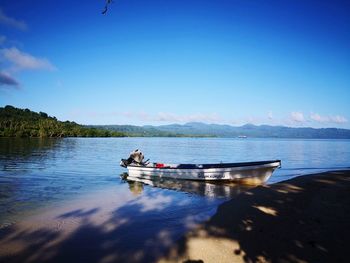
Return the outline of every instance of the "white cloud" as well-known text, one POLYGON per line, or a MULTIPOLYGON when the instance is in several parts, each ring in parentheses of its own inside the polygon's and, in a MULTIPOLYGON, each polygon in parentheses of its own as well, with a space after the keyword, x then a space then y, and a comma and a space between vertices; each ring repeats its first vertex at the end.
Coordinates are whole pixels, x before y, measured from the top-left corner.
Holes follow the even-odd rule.
MULTIPOLYGON (((12 87, 13 88, 19 88, 19 83, 13 76, 14 73, 24 70, 47 70, 51 71, 56 69, 54 65, 51 62, 44 58, 38 58, 31 55, 23 52, 14 47, 10 48, 0 48, 0 62, 4 67, 0 73, 0 86, 8 88, 12 87)), ((0 34, 0 46, 3 41, 6 41, 6 37, 2 37, 0 34)))
POLYGON ((322 127, 337 127, 349 121, 345 117, 338 115, 325 117, 315 113, 306 116, 301 112, 291 112, 289 116, 278 117, 273 115, 273 119, 269 119, 266 117, 258 117, 254 116, 242 118, 226 118, 214 113, 182 114, 184 115, 166 112, 152 113, 148 113, 144 111, 136 111, 120 112, 116 111, 102 112, 95 112, 83 110, 76 110, 70 113, 70 116, 66 119, 74 119, 81 123, 93 124, 92 123, 97 124, 96 121, 100 124, 104 124, 108 123, 112 124, 119 123, 125 123, 137 125, 158 125, 162 123, 166 124, 171 123, 177 123, 182 124, 190 122, 197 122, 221 124, 227 124, 237 126, 243 125, 249 123, 256 125, 281 125, 295 127, 307 124, 313 127, 320 127, 320 122, 322 127))
POLYGON ((328 117, 320 116, 319 114, 315 113, 311 113, 310 115, 310 119, 317 122, 324 123, 329 121, 329 118, 328 117))
POLYGON ((160 112, 156 114, 148 114, 144 112, 124 112, 122 115, 125 117, 140 120, 138 121, 143 121, 170 122, 181 123, 194 122, 217 123, 223 122, 224 120, 217 114, 197 114, 181 115, 163 112, 160 112))
POLYGON ((291 117, 292 121, 302 123, 300 122, 305 122, 305 120, 304 116, 302 112, 291 112, 291 117))
POLYGON ((341 116, 337 116, 339 115, 335 116, 331 116, 330 119, 332 122, 340 124, 347 123, 348 121, 345 117, 341 116))
POLYGON ((0 7, 0 24, 1 24, 14 28, 24 31, 27 30, 28 27, 26 23, 23 21, 7 16, 2 10, 0 7))
POLYGON ((322 116, 316 113, 311 113, 310 115, 310 119, 317 122, 322 123, 332 123, 341 124, 346 123, 349 121, 344 117, 339 115, 333 116, 322 116))
POLYGON ((56 69, 51 63, 50 61, 45 58, 38 58, 31 55, 27 53, 22 52, 13 46, 12 48, 7 48, 1 49, 1 53, 4 58, 9 62, 11 63, 13 67, 12 69, 16 71, 21 70, 49 70, 51 71, 56 69))

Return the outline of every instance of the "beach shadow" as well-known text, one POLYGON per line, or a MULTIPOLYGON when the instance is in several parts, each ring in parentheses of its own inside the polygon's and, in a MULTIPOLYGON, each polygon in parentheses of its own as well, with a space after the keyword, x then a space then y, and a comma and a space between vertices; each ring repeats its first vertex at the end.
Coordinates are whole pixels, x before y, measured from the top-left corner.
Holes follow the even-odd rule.
POLYGON ((347 246, 350 242, 349 224, 350 220, 350 203, 349 199, 350 183, 350 172, 337 171, 324 175, 314 175, 311 181, 302 176, 274 185, 257 187, 242 193, 219 207, 215 215, 200 228, 192 231, 184 237, 180 237, 188 228, 186 224, 194 214, 185 203, 180 202, 164 192, 151 191, 145 200, 139 196, 114 210, 100 221, 101 212, 98 207, 90 209, 76 209, 57 215, 56 220, 77 222, 74 230, 66 232, 59 229, 43 228, 32 230, 17 228, 16 225, 0 230, 0 262, 117 262, 185 262, 214 262, 207 257, 214 254, 215 262, 224 262, 224 255, 229 255, 228 262, 348 262, 347 246), (165 222, 161 214, 182 213, 185 219, 178 222, 165 222), (8 248, 14 251, 2 251, 8 248))
POLYGON ((200 259, 205 262, 211 255, 222 254, 224 261, 224 255, 229 255, 229 262, 348 262, 347 246, 350 242, 350 231, 349 227, 350 217, 350 171, 337 171, 326 174, 313 175, 311 180, 304 176, 292 179, 278 184, 267 186, 260 186, 244 193, 221 205, 215 215, 199 229, 190 233, 181 239, 176 246, 167 256, 167 260, 196 260, 200 259))
MULTIPOLYGON (((9 247, 21 244, 22 247, 14 253, 1 253, 0 262, 5 262, 9 263, 14 262, 153 262, 168 249, 173 242, 179 238, 179 231, 173 231, 165 227, 159 229, 159 224, 162 219, 157 217, 153 211, 148 211, 140 204, 136 204, 126 207, 122 207, 114 211, 112 216, 101 224, 97 224, 90 218, 94 212, 77 210, 63 214, 58 218, 63 219, 75 218, 79 217, 81 220, 78 227, 71 233, 66 233, 48 228, 44 228, 33 231, 18 229, 14 226, 9 227, 0 231, 0 245, 9 247), (154 217, 154 220, 148 220, 144 222, 143 217, 154 217), (131 211, 134 216, 129 216, 131 211)), ((179 224, 179 228, 184 227, 179 224)))
MULTIPOLYGON (((188 204, 189 200, 183 200, 184 196, 180 194, 174 195, 173 191, 154 188, 147 188, 147 194, 137 196, 111 211, 105 217, 99 206, 87 209, 75 209, 59 214, 54 217, 58 224, 57 228, 42 227, 36 230, 20 228, 14 225, 0 231, 0 262, 125 262, 155 262, 166 253, 188 228, 188 226, 196 216, 188 204), (181 214, 180 221, 167 221, 164 215, 181 214), (10 249, 8 252, 1 251, 3 249, 10 249), (66 223, 66 227, 59 225, 66 223), (67 227, 69 231, 64 231, 67 227)), ((205 209, 205 203, 203 203, 203 209, 205 209)))
POLYGON ((82 209, 78 209, 62 214, 57 217, 58 219, 62 219, 66 218, 75 217, 82 218, 87 217, 98 212, 101 209, 97 208, 95 208, 85 211, 82 209))

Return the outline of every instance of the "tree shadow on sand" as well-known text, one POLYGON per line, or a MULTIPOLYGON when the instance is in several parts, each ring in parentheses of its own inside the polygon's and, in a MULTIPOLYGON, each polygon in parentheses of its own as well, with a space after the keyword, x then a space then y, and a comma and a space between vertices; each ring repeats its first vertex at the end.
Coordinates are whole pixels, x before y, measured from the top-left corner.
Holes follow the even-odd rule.
MULTIPOLYGON (((39 229, 20 227, 16 225, 0 230, 0 262, 126 262, 154 262, 167 253, 172 246, 196 219, 196 215, 189 204, 196 197, 185 199, 182 192, 177 194, 172 191, 153 188, 147 188, 147 194, 138 196, 119 207, 111 210, 106 216, 103 211, 100 207, 92 207, 85 209, 78 208, 56 215, 52 221, 57 221, 57 227, 39 227, 39 229), (181 216, 170 216, 172 214, 181 216)), ((207 210, 208 202, 197 202, 195 206, 203 206, 198 210, 203 211, 207 210)))
POLYGON ((201 260, 206 263, 215 261, 219 262, 349 262, 347 247, 350 243, 350 171, 336 171, 323 174, 299 177, 280 183, 269 186, 261 186, 248 191, 229 201, 219 206, 217 213, 207 222, 196 230, 191 232, 181 239, 168 255, 165 261, 201 260))
POLYGON ((155 262, 159 261, 176 262, 348 262, 347 246, 350 242, 349 224, 350 220, 350 173, 340 171, 308 177, 298 177, 285 182, 269 186, 261 186, 242 193, 219 207, 215 215, 199 229, 192 231, 183 238, 179 239, 195 215, 189 206, 165 191, 160 194, 156 191, 150 193, 146 199, 137 198, 114 210, 106 217, 98 206, 87 209, 76 209, 57 215, 56 219, 58 223, 75 222, 75 227, 68 231, 62 231, 61 227, 32 229, 18 228, 16 225, 0 230, 0 262, 155 262), (170 213, 183 214, 183 220, 168 222, 162 216, 170 213))

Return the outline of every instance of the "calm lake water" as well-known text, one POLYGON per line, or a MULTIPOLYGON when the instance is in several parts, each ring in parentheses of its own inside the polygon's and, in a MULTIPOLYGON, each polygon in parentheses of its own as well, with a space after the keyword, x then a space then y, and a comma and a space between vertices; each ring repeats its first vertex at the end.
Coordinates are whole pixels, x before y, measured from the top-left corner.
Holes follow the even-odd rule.
MULTIPOLYGON (((75 138, 53 139, 10 139, 0 138, 0 223, 2 227, 18 219, 28 212, 35 213, 36 209, 46 207, 88 194, 112 188, 115 193, 114 197, 126 191, 131 191, 134 201, 141 200, 152 200, 161 196, 164 201, 156 204, 164 209, 153 212, 159 215, 167 222, 179 222, 189 215, 195 215, 199 221, 214 213, 219 204, 246 189, 231 185, 222 185, 193 182, 155 182, 153 186, 139 182, 124 181, 120 175, 127 171, 119 166, 119 160, 127 156, 132 149, 141 149, 151 161, 157 161, 175 163, 196 163, 235 162, 282 159, 282 168, 276 171, 267 183, 272 183, 288 179, 299 175, 334 169, 342 169, 350 166, 350 140, 310 140, 276 139, 240 139, 218 138, 75 138)), ((125 213, 136 213, 131 208, 127 210, 129 203, 125 203, 125 213)), ((145 221, 153 222, 148 213, 143 215, 145 221)))

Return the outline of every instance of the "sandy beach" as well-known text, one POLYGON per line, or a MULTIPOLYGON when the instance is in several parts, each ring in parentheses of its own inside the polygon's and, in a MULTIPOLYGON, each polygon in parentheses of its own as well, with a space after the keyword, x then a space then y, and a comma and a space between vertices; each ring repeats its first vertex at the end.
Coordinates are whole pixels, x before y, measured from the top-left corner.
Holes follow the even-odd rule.
POLYGON ((302 176, 279 183, 267 186, 260 186, 244 193, 221 205, 214 216, 207 222, 181 239, 176 246, 172 249, 167 258, 163 258, 160 262, 319 262, 349 262, 348 250, 350 242, 350 170, 302 176))
MULTIPOLYGON (((89 199, 84 199, 50 211, 44 211, 38 215, 25 218, 15 224, 0 230, 0 262, 177 262, 348 262, 347 248, 350 243, 350 171, 334 171, 320 174, 301 176, 276 184, 257 187, 243 193, 219 206, 217 212, 207 221, 191 231, 174 243, 169 229, 153 233, 152 226, 143 226, 143 222, 137 218, 125 218, 121 204, 133 199, 132 194, 126 191, 118 198, 106 199, 106 195, 114 195, 107 192, 89 199), (145 236, 144 241, 136 243, 128 238, 128 234, 143 227, 152 233, 139 232, 145 236)), ((144 213, 158 206, 164 199, 141 200, 144 213)), ((155 217, 154 225, 160 219, 155 217)))

